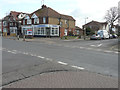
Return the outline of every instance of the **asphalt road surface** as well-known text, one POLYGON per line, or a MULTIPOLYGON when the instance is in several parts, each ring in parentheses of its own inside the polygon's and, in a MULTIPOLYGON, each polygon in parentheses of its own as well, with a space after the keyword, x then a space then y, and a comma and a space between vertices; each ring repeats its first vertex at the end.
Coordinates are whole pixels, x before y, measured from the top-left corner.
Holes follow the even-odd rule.
MULTIPOLYGON (((35 65, 38 63, 43 63, 41 62, 35 58, 30 59, 32 55, 35 56, 37 56, 43 59, 46 59, 51 60, 55 62, 61 62, 65 64, 67 64, 78 67, 82 67, 84 69, 89 71, 103 74, 107 75, 111 75, 117 77, 118 75, 118 55, 117 53, 109 52, 105 52, 93 50, 89 48, 87 49, 83 47, 77 48, 74 47, 74 48, 64 46, 64 43, 62 47, 62 45, 57 45, 44 43, 28 42, 19 41, 7 39, 3 38, 2 43, 3 48, 9 52, 13 52, 11 53, 15 55, 12 57, 17 56, 10 62, 9 61, 9 57, 12 56, 5 52, 3 52, 3 72, 6 73, 10 71, 18 68, 22 68, 26 66, 35 65), (31 55, 30 57, 27 56, 27 60, 24 60, 24 59, 26 56, 23 56, 28 54, 31 55), (17 53, 21 53, 25 55, 21 55, 21 54, 16 56, 16 52, 17 53)), ((87 43, 84 44, 87 45, 87 43)))

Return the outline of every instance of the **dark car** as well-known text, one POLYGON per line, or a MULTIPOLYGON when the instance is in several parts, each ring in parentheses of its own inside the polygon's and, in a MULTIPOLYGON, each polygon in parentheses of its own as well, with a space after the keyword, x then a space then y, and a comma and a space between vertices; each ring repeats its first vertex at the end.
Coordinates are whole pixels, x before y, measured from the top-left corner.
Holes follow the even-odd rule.
POLYGON ((111 35, 114 37, 112 38, 116 38, 119 37, 115 34, 111 35))
POLYGON ((100 35, 95 35, 95 34, 91 36, 90 39, 91 40, 100 40, 101 39, 100 35))

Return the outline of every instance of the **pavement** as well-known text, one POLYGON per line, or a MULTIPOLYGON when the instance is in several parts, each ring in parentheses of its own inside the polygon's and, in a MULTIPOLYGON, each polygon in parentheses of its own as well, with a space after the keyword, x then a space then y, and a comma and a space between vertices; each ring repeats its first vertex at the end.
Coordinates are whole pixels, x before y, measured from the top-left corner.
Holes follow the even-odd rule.
POLYGON ((118 88, 118 81, 117 79, 106 76, 101 75, 97 74, 84 71, 75 72, 67 71, 68 72, 62 71, 64 72, 58 72, 46 73, 39 75, 38 75, 28 78, 19 81, 8 85, 2 88, 118 88))
MULTIPOLYGON (((117 70, 118 72, 117 65, 117 55, 112 53, 104 53, 96 51, 88 50, 81 48, 74 48, 59 46, 55 46, 56 42, 54 42, 58 39, 53 39, 55 40, 51 42, 48 38, 49 44, 36 43, 28 42, 30 41, 24 42, 20 42, 23 40, 17 41, 4 39, 3 44, 3 88, 118 88, 118 83, 117 70), (112 74, 113 76, 110 75, 112 74)), ((43 42, 46 42, 48 40, 43 39, 43 42)))

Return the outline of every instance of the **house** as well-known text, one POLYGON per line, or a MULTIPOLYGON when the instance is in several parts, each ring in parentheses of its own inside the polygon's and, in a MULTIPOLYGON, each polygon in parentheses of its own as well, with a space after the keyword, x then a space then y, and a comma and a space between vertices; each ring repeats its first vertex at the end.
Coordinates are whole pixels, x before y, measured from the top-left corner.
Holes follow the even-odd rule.
POLYGON ((15 36, 18 35, 21 31, 21 20, 24 16, 25 17, 26 14, 21 12, 11 11, 9 15, 8 15, 2 19, 2 31, 3 33, 7 33, 7 35, 15 36))
POLYGON ((51 8, 46 6, 47 5, 42 5, 42 8, 39 9, 30 14, 28 14, 25 16, 26 17, 22 19, 22 33, 26 35, 38 36, 49 37, 61 37, 66 36, 71 32, 73 33, 75 29, 75 19, 71 16, 61 14, 51 8))
POLYGON ((119 27, 120 25, 120 0, 118 3, 118 16, 119 14, 118 22, 119 27))
POLYGON ((82 31, 84 30, 79 27, 77 25, 75 28, 75 32, 74 32, 76 36, 83 36, 84 31, 82 31))
POLYGON ((100 30, 107 30, 109 33, 109 24, 106 22, 102 22, 92 21, 88 23, 84 25, 83 24, 83 29, 90 28, 96 35, 97 33, 97 31, 100 30))
POLYGON ((0 34, 2 31, 2 20, 0 18, 0 34))

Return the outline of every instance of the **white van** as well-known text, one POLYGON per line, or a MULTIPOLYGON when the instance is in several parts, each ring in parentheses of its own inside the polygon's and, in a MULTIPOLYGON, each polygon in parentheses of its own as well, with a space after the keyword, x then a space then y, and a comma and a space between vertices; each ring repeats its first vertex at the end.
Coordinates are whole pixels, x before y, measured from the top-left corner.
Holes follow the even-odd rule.
POLYGON ((109 39, 109 35, 108 31, 104 30, 98 30, 97 34, 100 35, 101 38, 104 39, 109 39))

